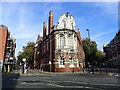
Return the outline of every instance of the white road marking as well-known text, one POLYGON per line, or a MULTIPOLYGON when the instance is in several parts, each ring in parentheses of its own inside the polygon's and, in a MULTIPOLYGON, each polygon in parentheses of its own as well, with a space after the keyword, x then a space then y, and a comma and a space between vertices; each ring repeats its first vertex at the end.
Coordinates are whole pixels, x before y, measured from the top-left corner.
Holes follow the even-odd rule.
POLYGON ((108 74, 111 75, 113 75, 113 73, 108 74))
POLYGON ((118 74, 114 76, 120 76, 118 74))
POLYGON ((113 86, 117 86, 114 84, 96 84, 92 83, 88 85, 100 85, 107 86, 105 85, 113 86))
POLYGON ((66 86, 64 87, 71 88, 84 88, 84 86, 66 86))
POLYGON ((31 85, 36 84, 46 84, 44 83, 28 83, 24 82, 20 84, 33 84, 31 85))
POLYGON ((87 88, 92 88, 90 87, 84 87, 87 88))
POLYGON ((22 84, 26 84, 26 82, 22 82, 24 83, 20 83, 22 84))
POLYGON ((47 84, 47 85, 54 86, 61 87, 65 87, 63 86, 54 84, 48 83, 47 84))

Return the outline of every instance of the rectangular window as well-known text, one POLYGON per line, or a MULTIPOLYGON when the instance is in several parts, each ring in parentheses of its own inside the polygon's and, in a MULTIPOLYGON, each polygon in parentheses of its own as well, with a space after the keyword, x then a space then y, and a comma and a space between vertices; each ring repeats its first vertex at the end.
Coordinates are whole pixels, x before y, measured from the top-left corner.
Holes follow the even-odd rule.
POLYGON ((73 57, 71 57, 69 58, 70 66, 70 67, 74 67, 74 61, 73 57))
POLYGON ((73 47, 73 40, 72 35, 68 35, 68 47, 72 49, 73 47))
POLYGON ((64 67, 65 63, 64 64, 65 60, 63 56, 62 55, 59 59, 59 67, 64 67))
POLYGON ((65 42, 64 44, 65 40, 64 35, 60 35, 60 48, 63 49, 65 44, 65 42))

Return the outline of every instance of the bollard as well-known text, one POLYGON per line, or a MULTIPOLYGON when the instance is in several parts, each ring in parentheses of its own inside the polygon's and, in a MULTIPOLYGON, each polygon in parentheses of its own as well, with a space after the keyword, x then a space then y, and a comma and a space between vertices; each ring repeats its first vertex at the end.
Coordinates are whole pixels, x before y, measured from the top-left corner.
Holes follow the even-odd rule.
POLYGON ((11 68, 9 64, 8 66, 8 71, 9 73, 11 68))

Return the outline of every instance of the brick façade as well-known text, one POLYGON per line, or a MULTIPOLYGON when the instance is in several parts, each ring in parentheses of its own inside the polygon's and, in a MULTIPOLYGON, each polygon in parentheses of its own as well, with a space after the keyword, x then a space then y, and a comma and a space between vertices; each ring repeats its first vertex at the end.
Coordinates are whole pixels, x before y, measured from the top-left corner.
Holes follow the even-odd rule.
POLYGON ((50 11, 49 16, 48 31, 48 35, 46 34, 47 26, 45 21, 43 24, 43 36, 42 38, 39 34, 38 36, 36 44, 34 50, 34 65, 36 69, 45 71, 60 72, 72 72, 72 71, 76 72, 80 70, 81 68, 80 64, 81 62, 83 66, 84 64, 85 55, 82 46, 82 40, 80 35, 80 31, 76 32, 74 20, 73 16, 68 13, 63 14, 60 18, 58 22, 59 22, 58 25, 53 25, 53 13, 54 12, 50 11), (65 18, 67 23, 62 24, 62 19, 65 18), (62 59, 64 61, 61 61, 61 57, 62 59), (70 22, 73 21, 72 23, 70 22), (68 38, 69 36, 69 40, 68 38), (71 25, 73 26, 70 26, 71 25), (72 41, 69 41, 70 40, 72 41), (60 63, 61 62, 63 63, 60 63), (61 64, 63 65, 60 65, 61 64))

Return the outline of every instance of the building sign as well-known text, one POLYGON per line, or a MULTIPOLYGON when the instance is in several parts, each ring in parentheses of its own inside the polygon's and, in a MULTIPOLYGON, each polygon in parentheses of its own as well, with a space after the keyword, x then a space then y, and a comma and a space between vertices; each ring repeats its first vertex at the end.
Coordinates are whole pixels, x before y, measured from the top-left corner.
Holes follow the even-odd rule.
POLYGON ((3 62, 3 60, 0 60, 0 74, 2 72, 3 62))

